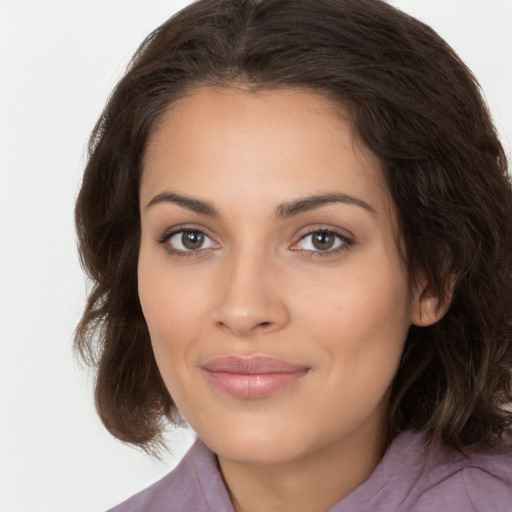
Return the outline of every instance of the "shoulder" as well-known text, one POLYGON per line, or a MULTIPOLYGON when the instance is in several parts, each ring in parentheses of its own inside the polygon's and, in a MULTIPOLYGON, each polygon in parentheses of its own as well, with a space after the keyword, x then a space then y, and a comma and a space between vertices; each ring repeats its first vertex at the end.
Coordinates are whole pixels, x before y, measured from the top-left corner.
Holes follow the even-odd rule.
POLYGON ((431 512, 435 510, 446 512, 512 512, 512 453, 497 448, 489 450, 474 450, 468 449, 463 454, 445 446, 429 445, 422 434, 406 431, 397 437, 389 448, 381 462, 369 479, 330 512, 405 512, 431 512))
MULTIPOLYGON (((209 512, 214 509, 222 498, 223 483, 216 467, 214 456, 204 444, 198 440, 192 447, 175 469, 154 484, 113 508, 108 512, 209 512)), ((219 511, 223 509, 219 505, 219 511)))
POLYGON ((427 512, 439 507, 448 512, 464 512, 468 511, 481 512, 510 512, 512 508, 512 452, 497 448, 486 450, 476 450, 468 449, 463 454, 446 447, 431 447, 425 453, 424 473, 411 512, 427 512))

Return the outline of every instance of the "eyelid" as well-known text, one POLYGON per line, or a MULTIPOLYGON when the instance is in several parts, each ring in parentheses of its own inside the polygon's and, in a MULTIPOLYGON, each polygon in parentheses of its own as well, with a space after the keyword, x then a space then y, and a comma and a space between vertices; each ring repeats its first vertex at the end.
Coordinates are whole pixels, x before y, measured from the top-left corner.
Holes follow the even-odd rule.
POLYGON ((304 231, 298 235, 298 239, 290 248, 290 250, 318 256, 327 256, 336 254, 339 252, 347 250, 356 243, 353 235, 344 230, 331 226, 318 226, 304 231), (342 242, 335 247, 324 250, 318 249, 303 249, 296 246, 309 236, 316 234, 317 233, 324 233, 332 235, 342 242))
POLYGON ((203 241, 205 244, 209 240, 210 244, 206 247, 203 245, 195 249, 189 249, 185 247, 180 248, 174 247, 173 248, 182 252, 193 252, 211 248, 215 246, 215 242, 206 234, 195 230, 181 230, 176 232, 167 238, 167 242, 170 243, 174 238, 178 237, 178 239, 175 243, 183 245, 183 241, 179 241, 180 234, 182 239, 188 234, 193 233, 198 234, 203 236, 203 241))
POLYGON ((165 231, 160 237, 156 238, 156 242, 164 247, 165 250, 171 255, 181 257, 195 257, 206 251, 219 248, 220 246, 206 228, 200 226, 187 224, 183 225, 174 226, 165 230, 165 231), (178 249, 174 247, 169 243, 168 243, 171 238, 181 233, 185 233, 186 232, 193 232, 202 234, 212 242, 213 246, 195 249, 178 249))
MULTIPOLYGON (((349 231, 330 225, 320 225, 303 229, 297 236, 297 241, 293 243, 289 249, 293 251, 302 253, 311 256, 325 257, 334 255, 347 250, 355 244, 355 238, 349 231), (323 250, 319 249, 305 249, 297 246, 306 238, 317 233, 324 233, 335 236, 341 242, 336 247, 323 250)), ((171 227, 166 230, 161 236, 156 239, 156 242, 164 247, 169 254, 180 257, 192 257, 197 256, 213 249, 219 249, 220 245, 204 226, 185 224, 171 227), (195 249, 178 249, 172 246, 167 242, 174 236, 187 231, 201 233, 211 241, 213 246, 195 249)))

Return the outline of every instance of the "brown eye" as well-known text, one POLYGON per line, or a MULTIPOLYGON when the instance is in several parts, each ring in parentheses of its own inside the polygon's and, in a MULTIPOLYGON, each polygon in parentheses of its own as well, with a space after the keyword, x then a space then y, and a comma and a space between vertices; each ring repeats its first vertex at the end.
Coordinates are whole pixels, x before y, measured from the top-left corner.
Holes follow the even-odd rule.
POLYGON ((216 245, 211 238, 201 231, 195 230, 181 230, 174 233, 164 241, 176 252, 189 252, 212 248, 216 247, 216 245))
POLYGON ((299 250, 313 254, 319 255, 320 253, 333 254, 338 250, 342 250, 348 248, 354 244, 353 240, 343 234, 329 230, 317 230, 304 235, 294 247, 293 250, 299 250))
POLYGON ((181 241, 183 245, 186 249, 193 250, 200 249, 204 242, 204 234, 199 232, 191 231, 184 231, 181 236, 181 241))
POLYGON ((336 236, 330 233, 324 232, 319 232, 311 235, 311 242, 314 247, 319 250, 326 250, 331 249, 334 245, 336 241, 336 236))

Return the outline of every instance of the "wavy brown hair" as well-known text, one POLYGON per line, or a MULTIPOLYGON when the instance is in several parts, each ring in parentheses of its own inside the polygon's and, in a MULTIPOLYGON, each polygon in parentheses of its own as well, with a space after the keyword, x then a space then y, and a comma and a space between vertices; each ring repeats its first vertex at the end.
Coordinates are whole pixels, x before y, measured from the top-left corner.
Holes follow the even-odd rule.
POLYGON ((442 302, 451 298, 451 306, 440 321, 429 327, 411 327, 402 360, 391 390, 388 421, 390 438, 406 428, 425 431, 430 440, 441 440, 453 446, 508 444, 511 438, 512 364, 512 197, 506 159, 475 78, 451 48, 429 27, 380 0, 198 0, 168 20, 143 42, 107 104, 90 138, 89 157, 75 210, 81 260, 92 284, 84 313, 76 331, 75 345, 80 355, 97 369, 96 405, 104 425, 115 437, 151 451, 163 443, 162 434, 168 422, 180 421, 172 399, 164 385, 153 356, 148 331, 137 295, 137 262, 140 236, 139 187, 143 157, 148 138, 171 103, 191 92, 195 86, 241 83, 250 89, 300 88, 324 95, 347 110, 359 139, 377 156, 398 213, 401 245, 412 284, 420 271, 442 302))

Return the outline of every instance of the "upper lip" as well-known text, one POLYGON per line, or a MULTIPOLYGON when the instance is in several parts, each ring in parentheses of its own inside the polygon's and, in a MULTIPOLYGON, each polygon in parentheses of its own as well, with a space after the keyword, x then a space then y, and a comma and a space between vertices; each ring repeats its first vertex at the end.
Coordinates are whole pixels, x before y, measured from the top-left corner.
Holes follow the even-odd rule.
POLYGON ((266 356, 255 356, 245 357, 233 355, 216 357, 207 361, 201 365, 203 369, 213 372, 221 372, 237 374, 244 374, 248 375, 255 374, 288 373, 304 372, 310 369, 306 366, 293 363, 277 358, 266 356))

